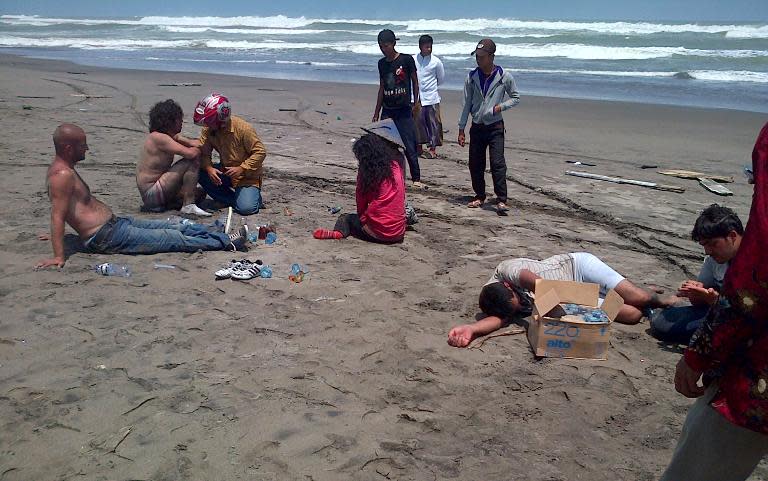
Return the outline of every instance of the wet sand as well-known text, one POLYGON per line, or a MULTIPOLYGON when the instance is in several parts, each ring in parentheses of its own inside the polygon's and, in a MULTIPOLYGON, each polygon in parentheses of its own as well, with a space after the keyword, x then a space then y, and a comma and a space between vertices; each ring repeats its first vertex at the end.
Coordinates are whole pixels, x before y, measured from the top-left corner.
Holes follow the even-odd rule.
MULTIPOLYGON (((442 109, 447 142, 437 160, 421 160, 422 178, 431 188, 407 192, 421 219, 402 245, 380 246, 355 240, 315 241, 311 230, 334 225, 328 206, 353 211, 356 167, 349 145, 372 115, 377 87, 175 73, 104 69, 0 55, 0 160, 6 171, 0 183, 0 307, 0 480, 208 480, 212 479, 307 480, 656 480, 671 456, 690 401, 675 393, 671 379, 681 348, 660 344, 647 334, 647 321, 635 326, 614 325, 608 361, 535 359, 523 335, 490 339, 479 349, 455 349, 446 344, 447 330, 478 315, 477 294, 497 263, 509 257, 541 257, 572 251, 591 251, 640 285, 671 291, 697 271, 704 254, 688 235, 698 212, 712 202, 726 203, 746 219, 752 190, 740 173, 766 116, 752 113, 526 96, 521 84, 522 105, 505 113, 510 215, 463 207, 471 194, 466 151, 455 144, 459 92, 444 92, 442 109), (51 133, 60 122, 74 122, 86 129, 90 151, 77 168, 96 196, 120 214, 161 218, 140 212, 134 173, 150 106, 171 97, 186 109, 185 134, 198 134, 190 115, 197 100, 213 89, 231 97, 234 113, 251 121, 267 147, 264 211, 243 221, 278 225, 278 243, 254 245, 246 257, 272 265, 275 277, 244 282, 214 280, 213 272, 235 255, 223 252, 137 256, 87 254, 72 233, 66 237, 69 257, 64 270, 33 271, 34 262, 51 254, 50 244, 36 239, 50 224, 44 176, 53 154, 51 133), (734 176, 733 197, 718 197, 691 181, 662 176, 642 164, 734 176), (564 176, 564 170, 578 170, 686 187, 683 194, 564 176), (100 277, 91 268, 101 262, 125 263, 134 270, 131 278, 100 277), (311 272, 300 285, 287 280, 293 262, 306 265, 311 272), (567 159, 593 163, 596 167, 573 166, 567 159), (176 270, 154 269, 155 263, 176 265, 176 270), (197 83, 201 86, 158 86, 171 83, 197 83)), ((768 469, 762 464, 752 479, 765 479, 768 469)))

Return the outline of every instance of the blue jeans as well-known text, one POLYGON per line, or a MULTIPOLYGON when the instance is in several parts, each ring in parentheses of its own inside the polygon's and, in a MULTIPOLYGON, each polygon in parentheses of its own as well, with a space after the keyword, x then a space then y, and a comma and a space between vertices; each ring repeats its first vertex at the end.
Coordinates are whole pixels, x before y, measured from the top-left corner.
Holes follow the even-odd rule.
POLYGON ((651 319, 651 334, 660 341, 688 344, 692 336, 702 324, 706 317, 709 310, 709 306, 689 306, 671 307, 658 311, 651 319))
POLYGON ((420 181, 420 170, 417 149, 417 137, 416 126, 413 117, 412 109, 408 107, 393 109, 382 108, 381 119, 391 118, 394 122, 397 128, 405 147, 405 153, 409 166, 412 182, 420 181))
MULTIPOLYGON (((262 206, 262 199, 260 189, 254 186, 245 186, 233 188, 230 177, 221 174, 222 185, 215 185, 205 170, 200 170, 198 181, 208 195, 216 201, 232 207, 239 215, 249 215, 257 213, 262 206)), ((218 170, 223 171, 223 167, 219 164, 214 166, 218 170)))
POLYGON ((198 224, 189 225, 163 220, 143 220, 126 217, 114 217, 106 223, 89 239, 84 243, 87 248, 98 253, 145 254, 151 254, 163 252, 195 252, 199 250, 223 250, 229 247, 231 242, 228 235, 218 232, 210 232, 205 226, 198 224))

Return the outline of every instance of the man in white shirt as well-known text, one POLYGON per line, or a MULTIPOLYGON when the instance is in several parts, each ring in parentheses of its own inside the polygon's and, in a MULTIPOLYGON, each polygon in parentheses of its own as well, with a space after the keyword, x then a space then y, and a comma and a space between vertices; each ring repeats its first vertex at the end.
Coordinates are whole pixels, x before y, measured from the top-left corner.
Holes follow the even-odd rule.
POLYGON ((438 87, 444 80, 444 69, 442 61, 432 54, 433 38, 428 35, 422 35, 419 40, 420 53, 415 55, 414 59, 416 64, 419 84, 421 107, 417 120, 417 125, 420 136, 419 143, 426 143, 428 147, 428 158, 437 158, 436 147, 442 145, 442 127, 440 115, 440 98, 438 87))

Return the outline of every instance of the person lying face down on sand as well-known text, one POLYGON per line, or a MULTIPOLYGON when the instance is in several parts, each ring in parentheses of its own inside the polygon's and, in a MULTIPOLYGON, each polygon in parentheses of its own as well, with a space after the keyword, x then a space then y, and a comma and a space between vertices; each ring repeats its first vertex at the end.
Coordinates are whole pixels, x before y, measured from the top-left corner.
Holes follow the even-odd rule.
POLYGON ((351 235, 360 239, 376 243, 388 244, 399 243, 403 241, 406 228, 404 156, 398 149, 403 144, 393 119, 387 119, 363 128, 368 132, 354 143, 352 149, 358 163, 357 183, 355 191, 357 214, 341 214, 332 230, 318 228, 312 235, 317 239, 342 239, 351 235))
POLYGON ((703 323, 711 307, 718 301, 730 261, 735 257, 739 249, 744 231, 742 223, 738 216, 733 210, 713 203, 704 210, 696 220, 691 237, 702 246, 707 255, 696 280, 686 280, 679 289, 677 296, 686 298, 691 302, 691 306, 677 306, 655 312, 651 320, 651 334, 660 341, 688 344, 692 336, 703 323))
POLYGON ((595 256, 588 253, 570 253, 553 256, 540 261, 522 258, 507 260, 500 263, 491 278, 482 289, 479 298, 479 307, 486 317, 474 323, 457 326, 449 330, 448 343, 455 347, 465 347, 474 339, 499 329, 511 320, 514 315, 529 315, 532 307, 532 295, 536 279, 560 280, 600 284, 601 298, 612 288, 622 297, 625 303, 616 319, 617 323, 636 324, 642 319, 646 308, 670 307, 680 300, 674 296, 660 297, 636 286, 622 276, 595 256))
POLYGON ((65 223, 70 225, 79 235, 88 250, 99 253, 148 254, 162 252, 194 252, 198 250, 242 250, 247 242, 247 228, 242 228, 236 233, 228 235, 220 232, 210 232, 199 224, 180 224, 167 220, 142 220, 115 216, 110 208, 93 196, 88 186, 75 170, 75 164, 83 160, 88 149, 85 132, 75 124, 62 124, 54 131, 53 138, 56 153, 53 161, 47 172, 48 195, 51 201, 51 230, 50 237, 54 254, 53 258, 45 259, 37 263, 38 268, 53 266, 63 267, 65 263, 64 243, 65 223))
POLYGON ((198 140, 186 138, 180 134, 183 122, 183 111, 175 101, 168 99, 153 106, 149 113, 149 134, 144 141, 136 174, 136 181, 145 209, 152 212, 161 212, 168 209, 181 207, 181 213, 202 216, 212 215, 194 204, 199 196, 197 187, 201 153, 198 140), (176 155, 181 156, 180 160, 173 162, 176 155))

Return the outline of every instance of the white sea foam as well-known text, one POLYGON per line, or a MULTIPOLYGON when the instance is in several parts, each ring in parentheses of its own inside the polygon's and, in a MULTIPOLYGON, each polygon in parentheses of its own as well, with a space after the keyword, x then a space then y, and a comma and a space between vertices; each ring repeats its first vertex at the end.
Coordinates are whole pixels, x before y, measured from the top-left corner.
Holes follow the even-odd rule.
MULTIPOLYGON (((664 71, 619 71, 597 70, 557 69, 512 69, 512 73, 528 73, 551 74, 578 75, 610 76, 619 77, 664 78, 673 78, 682 72, 664 71)), ((768 83, 768 73, 745 71, 691 70, 693 71, 683 73, 690 75, 691 80, 713 81, 724 82, 739 82, 768 83)))
POLYGON ((182 17, 153 16, 131 19, 73 19, 18 15, 1 15, 0 21, 11 24, 37 26, 56 24, 87 24, 91 25, 110 24, 203 27, 251 27, 296 29, 316 23, 335 24, 355 24, 376 27, 387 25, 403 29, 407 32, 464 32, 477 35, 492 29, 498 35, 511 35, 530 34, 551 35, 555 33, 582 32, 592 32, 600 34, 629 36, 670 33, 694 33, 722 35, 726 38, 746 39, 753 38, 768 38, 768 24, 710 24, 684 23, 546 21, 534 21, 503 18, 493 19, 484 18, 443 20, 437 19, 394 20, 390 19, 354 19, 290 17, 282 15, 273 16, 201 17, 186 16, 182 17))
MULTIPOLYGON (((541 58, 565 58, 583 60, 641 60, 679 56, 723 57, 732 58, 747 58, 768 57, 768 51, 748 50, 715 50, 687 49, 683 47, 612 47, 578 44, 535 44, 525 43, 523 44, 497 44, 496 56, 502 57, 541 58)), ((458 56, 469 56, 476 46, 475 42, 452 42, 439 45, 438 56, 447 56, 444 58, 459 60, 467 57, 454 57, 458 56)), ((347 51, 359 54, 380 55, 379 46, 356 43, 331 45, 330 48, 340 51, 347 51)), ((401 48, 401 52, 413 54, 417 53, 417 49, 411 46, 401 48)))
MULTIPOLYGON (((227 50, 329 50, 359 54, 381 56, 378 44, 353 41, 324 43, 304 42, 290 42, 272 38, 265 41, 207 39, 203 38, 191 40, 146 40, 63 37, 32 38, 17 36, 0 36, 0 46, 11 47, 66 47, 88 49, 111 49, 126 50, 168 48, 191 48, 198 47, 227 50)), ((534 58, 564 58, 580 60, 643 60, 676 56, 695 57, 742 58, 768 58, 768 51, 758 50, 717 50, 687 49, 683 47, 611 47, 581 44, 561 44, 557 43, 539 44, 524 43, 520 44, 497 44, 496 56, 503 57, 534 58)), ((450 42, 439 45, 439 55, 449 58, 453 56, 469 56, 476 46, 475 42, 450 42)), ((418 50, 414 44, 401 47, 401 52, 414 55, 418 50)))
POLYGON ((696 79, 702 80, 728 82, 743 82, 764 83, 768 83, 768 73, 764 72, 740 71, 726 71, 704 70, 694 70, 687 72, 696 79))
POLYGON ((224 17, 191 17, 187 16, 181 17, 153 16, 142 17, 137 23, 144 25, 171 26, 204 26, 227 27, 236 27, 240 26, 247 27, 284 28, 299 28, 313 23, 313 20, 309 20, 304 17, 287 17, 282 15, 264 17, 250 16, 224 17))
POLYGON ((210 32, 232 34, 257 35, 305 35, 320 34, 328 32, 328 30, 312 29, 267 28, 259 28, 257 27, 244 29, 242 28, 222 28, 200 27, 161 26, 162 30, 174 33, 199 33, 210 32))
POLYGON ((141 49, 162 48, 174 48, 195 47, 200 45, 198 42, 186 40, 145 40, 115 39, 115 40, 96 38, 29 38, 10 36, 0 36, 0 46, 5 47, 65 47, 85 49, 137 50, 141 49))
POLYGON ((276 60, 275 63, 277 64, 300 65, 322 66, 333 67, 337 67, 352 66, 355 64, 332 62, 327 62, 305 61, 281 60, 276 60))

